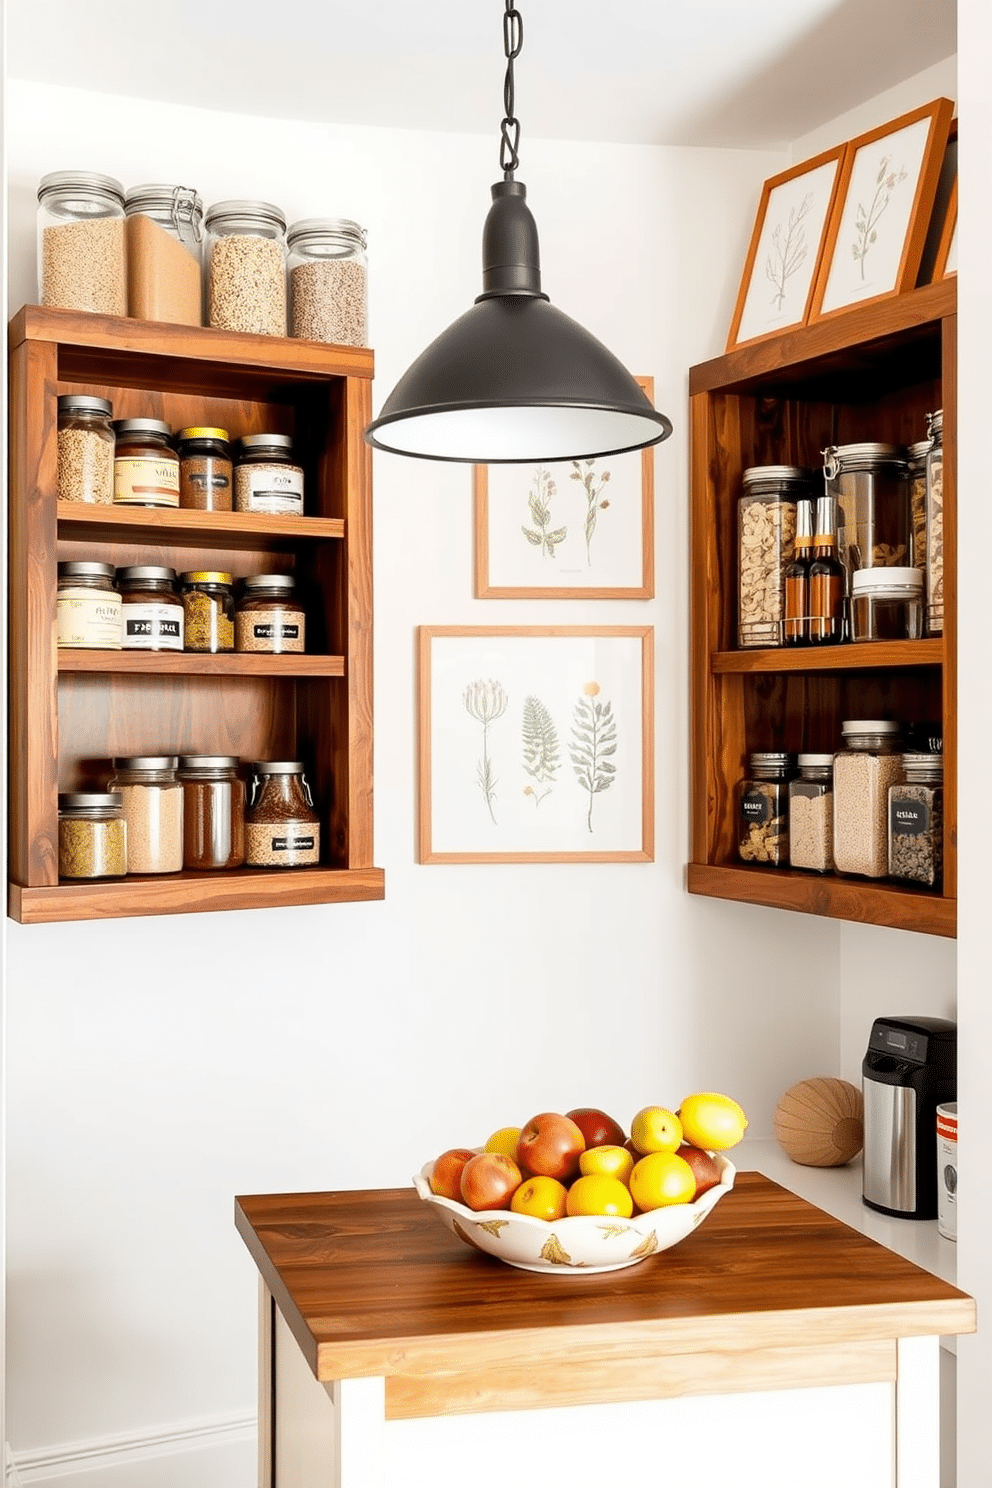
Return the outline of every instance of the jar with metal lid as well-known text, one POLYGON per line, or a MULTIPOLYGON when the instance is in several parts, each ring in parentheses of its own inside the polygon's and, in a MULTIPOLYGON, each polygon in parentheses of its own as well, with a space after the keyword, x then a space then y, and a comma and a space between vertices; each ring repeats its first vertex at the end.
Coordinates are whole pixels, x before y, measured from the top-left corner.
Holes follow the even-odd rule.
POLYGON ((943 760, 941 754, 907 753, 902 756, 903 779, 889 787, 889 808, 888 871, 891 876, 919 883, 931 888, 939 886, 942 873, 943 821, 943 760))
POLYGON ((881 443, 861 443, 829 447, 823 451, 825 491, 836 498, 838 518, 838 557, 844 569, 846 595, 850 598, 854 572, 864 568, 906 566, 910 550, 909 506, 906 483, 906 456, 903 446, 881 443))
POLYGON ((146 184, 128 189, 125 199, 129 315, 142 319, 189 325, 202 324, 202 200, 193 188, 160 184, 146 184))
POLYGON ((180 504, 182 508, 209 511, 231 511, 233 503, 233 470, 227 430, 216 427, 197 426, 180 430, 176 436, 180 467, 180 504))
POLYGON ((290 315, 290 333, 295 337, 316 341, 358 346, 367 346, 367 282, 366 233, 358 224, 347 219, 308 219, 291 225, 287 235, 290 315))
POLYGON ((115 585, 115 566, 109 563, 93 561, 65 561, 57 564, 56 630, 58 647, 68 649, 103 649, 118 650, 122 648, 122 610, 121 597, 115 585))
POLYGON ((795 466, 768 466, 746 468, 742 476, 743 493, 738 502, 739 599, 738 643, 740 647, 768 647, 784 645, 785 595, 785 571, 794 558, 798 502, 815 496, 813 473, 795 466))
POLYGON ((922 635, 923 613, 923 575, 916 567, 861 568, 853 574, 851 608, 851 638, 853 642, 919 639, 922 635))
POLYGON ((740 858, 746 862, 783 866, 788 863, 789 849, 788 816, 789 779, 794 772, 795 760, 790 753, 778 751, 762 751, 750 753, 748 769, 737 788, 738 847, 740 858))
POLYGON ((277 515, 302 515, 304 508, 304 472, 293 456, 292 436, 276 433, 262 433, 240 437, 235 446, 235 509, 240 512, 261 512, 277 515))
POLYGON ((242 595, 236 609, 235 626, 235 648, 238 652, 301 653, 305 651, 305 611, 302 603, 295 595, 295 579, 288 574, 261 574, 244 579, 242 595))
POLYGON ((900 723, 884 720, 849 720, 842 723, 843 747, 834 756, 834 866, 837 871, 873 878, 884 877, 888 870, 888 795, 890 786, 898 780, 902 770, 900 723))
POLYGON ((279 208, 263 201, 232 200, 214 204, 206 212, 207 316, 209 326, 240 332, 285 336, 287 327, 285 216, 279 208))
POLYGON ((171 426, 163 421, 147 417, 115 420, 113 426, 116 436, 116 449, 114 465, 114 504, 132 506, 179 508, 179 460, 171 444, 172 434, 171 426))
POLYGON ((183 789, 176 772, 178 760, 176 756, 134 756, 114 759, 114 772, 107 789, 121 792, 126 828, 128 874, 153 874, 179 872, 183 865, 183 789))
POLYGON ((57 401, 57 470, 58 500, 95 504, 111 504, 113 499, 115 436, 111 421, 112 405, 107 399, 87 395, 61 395, 57 401))
POLYGON ((910 560, 913 566, 925 574, 926 564, 926 470, 927 456, 931 446, 930 438, 908 446, 906 450, 906 479, 907 483, 910 531, 910 560))
POLYGON ((178 771, 184 794, 183 829, 183 864, 186 869, 206 870, 227 869, 242 865, 245 857, 244 829, 245 785, 238 773, 239 760, 232 756, 181 756, 178 771))
POLYGON ((116 578, 122 601, 122 643, 124 649, 159 651, 182 651, 184 647, 184 610, 177 588, 175 569, 170 567, 151 565, 134 565, 118 568, 116 578))
POLYGON ((789 781, 789 861, 791 867, 827 872, 833 869, 833 755, 826 753, 799 753, 798 758, 798 776, 789 781))
POLYGON ((942 439, 943 410, 928 414, 928 428, 931 438, 926 467, 926 632, 928 636, 942 636, 944 625, 943 460, 942 439))
POLYGON ((49 173, 42 178, 38 190, 38 248, 39 302, 44 306, 120 316, 128 314, 124 216, 124 188, 118 180, 106 175, 74 170, 49 173))
POLYGON ((58 794, 58 832, 59 874, 61 878, 78 880, 123 877, 127 871, 126 848, 126 827, 122 796, 116 792, 74 792, 58 794))
POLYGON ((187 571, 180 575, 180 582, 184 615, 184 638, 186 651, 216 653, 234 651, 234 618, 235 608, 231 573, 222 571, 187 571))
POLYGON ((320 824, 302 762, 259 762, 254 764, 245 829, 246 861, 248 865, 262 867, 284 867, 317 865, 320 854, 320 824))

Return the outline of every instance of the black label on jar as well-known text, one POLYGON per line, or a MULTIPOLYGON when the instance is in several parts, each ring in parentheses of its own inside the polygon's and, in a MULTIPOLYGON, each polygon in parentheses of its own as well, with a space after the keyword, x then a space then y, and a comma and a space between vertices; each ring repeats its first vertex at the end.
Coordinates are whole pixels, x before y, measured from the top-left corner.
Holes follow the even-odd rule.
POLYGON ((186 477, 190 485, 204 491, 211 490, 227 490, 232 483, 226 474, 220 474, 188 473, 186 477))
POLYGON ((133 619, 127 618, 125 622, 127 637, 145 637, 158 636, 164 639, 181 640, 181 625, 178 620, 164 619, 133 619))
POLYGON ((921 835, 930 831, 930 807, 924 802, 895 799, 890 804, 890 824, 892 833, 905 836, 921 835))
POLYGON ((741 817, 747 822, 764 823, 770 820, 773 814, 771 801, 766 793, 755 791, 742 793, 740 804, 741 817))
POLYGON ((290 624, 255 623, 252 628, 253 638, 261 640, 270 640, 278 638, 284 640, 295 640, 299 638, 300 630, 298 625, 290 624))
POLYGON ((285 836, 281 837, 272 837, 272 852, 289 851, 312 851, 315 847, 315 837, 311 835, 296 837, 285 836))

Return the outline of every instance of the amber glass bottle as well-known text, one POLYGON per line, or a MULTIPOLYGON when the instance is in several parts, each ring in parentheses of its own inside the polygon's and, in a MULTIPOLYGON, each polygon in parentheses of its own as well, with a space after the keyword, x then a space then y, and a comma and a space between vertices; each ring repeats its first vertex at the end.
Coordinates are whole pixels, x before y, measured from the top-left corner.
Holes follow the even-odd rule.
POLYGON ((835 644, 843 639, 844 589, 844 570, 837 557, 836 501, 834 497, 825 496, 818 498, 812 561, 809 571, 809 640, 811 644, 835 644))
POLYGON ((783 637, 785 645, 802 645, 807 643, 809 636, 809 581, 813 547, 813 503, 810 499, 797 502, 797 526, 794 557, 786 566, 784 572, 784 614, 783 637))

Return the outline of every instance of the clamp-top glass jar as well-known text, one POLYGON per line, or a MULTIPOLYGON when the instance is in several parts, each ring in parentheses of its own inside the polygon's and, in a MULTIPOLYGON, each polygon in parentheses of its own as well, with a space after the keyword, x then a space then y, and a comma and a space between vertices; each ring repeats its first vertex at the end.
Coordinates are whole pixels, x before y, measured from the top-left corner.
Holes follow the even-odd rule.
POLYGON ((303 339, 356 346, 367 346, 367 286, 366 233, 358 224, 347 219, 308 219, 292 225, 287 235, 291 335, 303 339))
POLYGON ((900 724, 885 720, 849 720, 842 723, 843 748, 834 756, 834 863, 837 871, 873 878, 885 877, 888 867, 888 796, 890 786, 898 780, 902 770, 900 724))
POLYGON ((192 325, 202 324, 202 200, 193 188, 159 184, 147 184, 129 189, 125 199, 129 315, 142 319, 192 325))
POLYGON ((320 824, 302 762, 279 761, 254 763, 250 802, 246 814, 246 861, 249 866, 282 867, 317 865, 320 854, 320 824))
POLYGON ((263 201, 228 200, 214 205, 206 212, 207 316, 209 326, 241 332, 285 336, 287 327, 285 216, 279 208, 263 201))
POLYGON ((125 317, 128 312, 127 280, 124 228, 124 189, 120 182, 106 175, 80 171, 60 171, 43 176, 38 189, 38 249, 39 297, 41 305, 125 317))
POLYGON ((741 648, 782 646, 785 641, 785 572, 794 559, 798 502, 815 496, 813 472, 790 466, 762 466, 746 469, 742 476, 743 492, 738 504, 739 602, 738 644, 741 648))
POLYGON ((907 566, 910 548, 909 505, 906 481, 906 456, 903 446, 879 443, 862 443, 829 447, 823 451, 824 461, 823 471, 826 493, 836 497, 838 518, 838 557, 845 571, 845 594, 851 596, 854 571, 875 567, 907 566))
POLYGON ((739 783, 737 792, 738 854, 744 862, 784 866, 789 858, 788 806, 789 780, 794 770, 795 759, 790 753, 779 751, 761 751, 750 754, 748 772, 739 783))
POLYGON ((115 436, 111 421, 112 405, 108 400, 88 395, 60 395, 57 401, 57 464, 58 500, 95 504, 111 504, 113 499, 115 436))

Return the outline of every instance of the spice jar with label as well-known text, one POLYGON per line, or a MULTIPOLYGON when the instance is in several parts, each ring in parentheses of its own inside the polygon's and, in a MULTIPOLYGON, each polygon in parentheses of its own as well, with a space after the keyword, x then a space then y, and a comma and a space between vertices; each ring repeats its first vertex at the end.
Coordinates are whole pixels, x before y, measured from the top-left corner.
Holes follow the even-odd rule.
POLYGON ((789 853, 788 812, 789 781, 794 771, 795 759, 790 753, 775 751, 763 751, 750 753, 748 770, 737 789, 738 853, 744 862, 783 866, 788 863, 789 853))
POLYGON ((171 443, 172 431, 169 423, 149 417, 115 420, 113 426, 116 436, 116 450, 114 464, 114 504, 133 506, 179 508, 179 461, 171 443))
POLYGON ((228 432, 220 427, 188 427, 179 431, 176 437, 180 466, 180 504, 182 508, 207 511, 231 511, 233 503, 232 479, 233 473, 228 432))
POLYGON ((789 782, 789 859, 791 867, 827 872, 833 869, 833 754, 799 753, 798 758, 799 776, 789 782))
POLYGON ((133 756, 116 759, 108 790, 120 792, 126 824, 128 874, 153 874, 179 872, 183 865, 183 788, 176 775, 177 756, 133 756))
POLYGON ((235 446, 235 509, 240 512, 261 512, 276 515, 302 515, 304 507, 304 472, 293 456, 291 436, 275 433, 265 433, 240 437, 235 446))
POLYGON ((129 315, 140 319, 198 326, 202 323, 202 233, 203 204, 195 190, 182 186, 146 184, 129 189, 125 199, 129 315))
POLYGON ((291 336, 304 339, 355 346, 367 346, 367 283, 366 234, 359 225, 347 219, 309 219, 293 224, 287 235, 291 336))
POLYGON ((235 200, 214 204, 206 212, 207 318, 209 326, 240 332, 285 336, 287 327, 285 216, 279 208, 263 201, 235 200))
POLYGON ((150 565, 135 565, 117 569, 116 578, 122 601, 122 643, 124 649, 160 651, 184 649, 184 610, 177 591, 175 570, 169 567, 150 565))
POLYGON ((247 865, 260 867, 316 866, 320 856, 320 824, 302 762, 259 762, 254 764, 249 806, 246 811, 245 843, 247 865))
POLYGON ((942 447, 942 432, 943 410, 928 415, 928 426, 932 441, 927 456, 926 481, 926 632, 929 637, 943 635, 944 617, 943 452, 942 447))
POLYGON ((112 405, 107 399, 85 395, 61 395, 57 401, 57 479, 59 500, 95 504, 111 504, 113 499, 115 436, 111 421, 112 405))
POLYGON ((851 640, 857 642, 918 639, 922 636, 923 613, 923 574, 915 567, 858 569, 853 575, 851 609, 851 640))
POLYGON ((902 756, 903 779, 889 788, 888 870, 891 876, 919 883, 931 888, 938 887, 942 877, 943 817, 943 760, 940 754, 907 753, 902 756))
POLYGON ((812 472, 789 466, 761 466, 746 469, 742 476, 743 493, 738 502, 739 602, 738 645, 743 648, 779 646, 784 643, 785 595, 785 573, 794 556, 798 502, 814 496, 812 472))
POLYGON ((189 571, 179 575, 184 615, 184 643, 186 651, 216 653, 234 651, 234 600, 231 573, 222 571, 189 571))
POLYGON ((854 571, 862 568, 904 566, 909 562, 909 505, 907 497, 905 449, 898 445, 871 442, 829 447, 823 451, 825 493, 836 498, 837 514, 838 557, 845 571, 845 595, 850 596, 854 571))
POLYGON ((183 864, 186 869, 207 870, 227 869, 242 865, 245 857, 244 827, 245 785, 238 773, 238 758, 231 756, 182 756, 179 760, 179 774, 184 796, 183 825, 183 864))
POLYGON ((837 871, 873 878, 884 877, 888 870, 888 798, 890 786, 898 780, 902 772, 900 723, 884 720, 849 720, 842 723, 843 748, 834 756, 834 866, 837 871))
POLYGON ((123 877, 127 872, 126 851, 126 829, 122 796, 117 792, 72 792, 58 795, 58 811, 59 876, 65 879, 90 879, 123 877))
POLYGON ((117 316, 127 316, 128 308, 124 222, 124 187, 113 177, 90 172, 71 170, 45 174, 38 188, 38 249, 39 297, 40 305, 117 316))
POLYGON ((65 561, 57 564, 56 630, 58 647, 69 649, 101 649, 118 650, 122 648, 122 612, 121 597, 114 583, 116 569, 112 564, 93 561, 65 561))
POLYGON ((235 648, 238 652, 301 653, 305 650, 305 612, 301 601, 295 595, 295 580, 291 575, 275 574, 261 574, 244 579, 242 596, 237 606, 235 622, 235 648))

